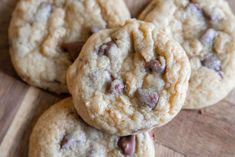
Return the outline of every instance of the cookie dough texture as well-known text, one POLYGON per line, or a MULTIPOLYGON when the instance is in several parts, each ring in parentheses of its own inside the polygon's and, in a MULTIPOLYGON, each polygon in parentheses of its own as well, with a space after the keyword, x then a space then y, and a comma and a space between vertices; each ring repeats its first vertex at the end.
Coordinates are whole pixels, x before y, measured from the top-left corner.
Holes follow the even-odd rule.
POLYGON ((227 2, 228 1, 221 0, 153 0, 140 16, 140 19, 150 22, 152 22, 159 27, 162 28, 179 42, 184 48, 190 60, 192 71, 192 75, 190 81, 188 94, 184 108, 189 109, 197 109, 212 105, 223 99, 235 86, 235 19, 230 7, 227 2))
MULTIPOLYGON (((73 106, 71 98, 67 98, 53 106, 40 117, 34 128, 30 138, 29 157, 124 157, 120 149, 117 144, 119 137, 105 134, 89 126, 82 121, 78 116, 73 106)), ((135 157, 155 157, 154 143, 152 138, 148 132, 136 135, 136 140, 135 157)))
POLYGON ((66 93, 67 91, 66 80, 65 82, 67 68, 72 64, 72 58, 69 53, 62 49, 61 45, 65 43, 81 42, 85 42, 94 30, 95 31, 106 28, 115 27, 123 24, 130 16, 129 12, 125 4, 122 0, 41 0, 21 0, 18 4, 13 14, 9 30, 10 50, 12 62, 17 72, 23 80, 32 85, 46 89, 58 93, 66 93))
POLYGON ((181 46, 175 41, 170 39, 161 31, 160 31, 152 24, 135 20, 128 20, 124 26, 120 28, 104 30, 92 36, 84 46, 80 55, 72 66, 68 69, 67 77, 68 87, 72 96, 78 113, 87 123, 99 129, 111 134, 122 135, 128 135, 150 129, 154 127, 164 125, 177 115, 183 105, 188 87, 188 82, 190 75, 190 65, 186 54, 181 46), (160 63, 166 66, 159 66, 160 63))

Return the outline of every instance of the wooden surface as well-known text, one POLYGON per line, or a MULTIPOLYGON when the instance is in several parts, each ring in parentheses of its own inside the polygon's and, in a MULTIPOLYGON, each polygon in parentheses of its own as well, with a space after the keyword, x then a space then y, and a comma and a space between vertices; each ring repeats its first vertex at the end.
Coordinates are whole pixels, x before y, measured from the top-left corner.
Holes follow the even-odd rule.
MULTIPOLYGON (((27 85, 21 81, 14 71, 9 58, 7 32, 10 16, 16 4, 16 0, 0 0, 0 54, 0 157, 26 157, 28 149, 28 140, 33 126, 40 115, 50 106, 61 98, 55 95, 27 85)), ((156 135, 156 157, 235 157, 235 89, 230 95, 221 102, 214 106, 198 111, 183 111, 171 122, 165 126, 155 130, 156 135)), ((126 0, 133 14, 139 13, 149 0, 126 0)), ((230 1, 235 11, 235 2, 230 0, 230 1)))

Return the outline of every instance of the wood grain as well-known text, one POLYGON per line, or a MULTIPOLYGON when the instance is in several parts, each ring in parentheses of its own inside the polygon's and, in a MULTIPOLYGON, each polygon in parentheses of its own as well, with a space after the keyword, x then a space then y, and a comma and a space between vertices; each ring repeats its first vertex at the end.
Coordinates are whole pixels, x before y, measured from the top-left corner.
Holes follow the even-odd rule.
MULTIPOLYGON (((16 4, 17 0, 0 0, 0 32, 1 36, 0 41, 0 47, 1 51, 0 56, 0 134, 0 157, 27 157, 29 136, 36 121, 41 114, 49 107, 64 96, 55 95, 42 90, 31 87, 21 81, 14 71, 10 59, 8 49, 9 49, 7 33, 11 14, 16 4)), ((184 110, 170 123, 163 127, 155 129, 156 139, 156 157, 235 157, 235 89, 225 99, 214 106, 198 111, 184 110)), ((133 17, 136 17, 149 2, 151 0, 125 0, 131 11, 133 17)), ((235 1, 230 0, 231 6, 235 9, 235 1)))
POLYGON ((186 155, 189 157, 195 157, 203 155, 209 157, 211 156, 216 157, 230 157, 235 156, 235 135, 234 118, 233 120, 234 115, 228 113, 235 113, 235 108, 234 104, 232 108, 225 103, 220 103, 220 104, 211 108, 212 110, 210 108, 204 109, 207 111, 201 113, 193 111, 185 111, 181 112, 177 118, 173 120, 170 124, 164 127, 157 130, 159 137, 158 142, 163 145, 167 145, 168 147, 173 149, 178 152, 186 155), (228 107, 229 112, 223 111, 222 112, 227 112, 222 114, 221 115, 221 108, 225 110, 225 107, 228 107))
POLYGON ((33 87, 30 87, 25 95, 25 96, 17 113, 12 123, 12 127, 8 131, 3 140, 0 150, 2 153, 1 149, 5 152, 4 156, 10 157, 23 156, 21 157, 27 156, 28 149, 27 145, 28 145, 29 136, 32 130, 32 128, 39 116, 49 107, 57 101, 59 100, 59 98, 45 92, 41 92, 40 90, 33 87), (17 146, 15 143, 15 141, 21 141, 17 146), (12 151, 12 149, 14 150, 16 151, 12 151), (20 124, 22 125, 17 125, 20 124))
POLYGON ((1 15, 0 22, 1 25, 0 30, 1 37, 0 42, 0 51, 1 49, 0 58, 0 71, 2 71, 4 73, 14 77, 15 78, 19 79, 19 78, 16 74, 12 66, 9 55, 9 51, 8 36, 8 28, 12 12, 15 7, 17 0, 0 0, 0 17, 1 15))
POLYGON ((16 113, 27 90, 26 85, 17 81, 13 80, 15 79, 10 77, 9 76, 2 73, 0 73, 0 79, 1 77, 0 86, 0 103, 1 107, 0 114, 0 124, 1 128, 0 133, 0 141, 2 141, 4 136, 6 133, 16 113))

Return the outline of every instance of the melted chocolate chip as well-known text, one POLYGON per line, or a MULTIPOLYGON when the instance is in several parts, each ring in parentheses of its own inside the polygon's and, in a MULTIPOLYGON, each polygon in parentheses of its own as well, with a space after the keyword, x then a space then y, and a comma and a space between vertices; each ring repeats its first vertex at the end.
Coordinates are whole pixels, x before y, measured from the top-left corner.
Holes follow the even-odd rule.
POLYGON ((136 136, 134 135, 129 135, 131 136, 120 137, 117 144, 121 150, 124 155, 128 155, 130 156, 134 155, 136 147, 136 136))
POLYGON ((221 72, 221 62, 218 57, 212 54, 207 55, 202 61, 201 60, 202 65, 217 72, 221 72))
POLYGON ((152 109, 156 107, 159 97, 159 94, 158 93, 153 91, 149 89, 139 89, 141 88, 137 89, 137 95, 139 100, 141 104, 145 105, 152 109))
POLYGON ((60 144, 60 148, 63 149, 66 144, 68 143, 68 139, 67 136, 64 136, 60 144))
POLYGON ((212 30, 211 28, 207 30, 202 36, 200 40, 203 45, 208 46, 212 46, 215 38, 216 38, 217 33, 213 28, 212 30))
POLYGON ((199 17, 203 17, 204 15, 203 11, 199 5, 195 3, 189 3, 187 10, 188 9, 189 10, 195 15, 199 17))
POLYGON ((145 68, 146 71, 149 72, 163 73, 165 71, 166 67, 165 59, 162 57, 161 56, 160 61, 155 59, 150 61, 146 63, 145 68))
POLYGON ((77 58, 82 48, 85 43, 86 42, 79 41, 78 42, 64 43, 61 45, 62 49, 65 51, 70 53, 70 55, 74 61, 76 58, 77 58))
POLYGON ((107 56, 109 52, 113 45, 114 47, 115 43, 114 41, 110 41, 110 42, 105 43, 102 45, 100 47, 98 51, 98 55, 101 56, 106 55, 107 56))
POLYGON ((208 19, 206 20, 211 20, 207 22, 212 22, 212 26, 214 22, 219 22, 222 18, 221 16, 215 13, 215 10, 217 9, 213 9, 212 12, 209 13, 209 12, 205 10, 201 7, 199 5, 196 1, 197 0, 190 0, 189 7, 195 14, 200 15, 206 18, 208 19))
POLYGON ((66 136, 65 135, 60 143, 60 148, 63 149, 67 149, 77 142, 76 140, 72 138, 67 135, 66 136))
POLYGON ((123 81, 116 79, 113 81, 112 82, 110 88, 110 93, 113 94, 122 94, 124 90, 125 87, 123 81))

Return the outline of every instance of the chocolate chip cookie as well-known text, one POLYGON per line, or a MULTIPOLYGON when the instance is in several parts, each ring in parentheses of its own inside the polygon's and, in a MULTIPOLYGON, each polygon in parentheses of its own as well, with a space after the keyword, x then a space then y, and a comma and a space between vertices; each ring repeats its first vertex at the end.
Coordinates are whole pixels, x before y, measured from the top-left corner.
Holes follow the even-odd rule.
POLYGON ((150 129, 157 126, 161 126, 165 124, 175 117, 180 110, 184 102, 188 87, 188 82, 190 75, 190 65, 186 54, 180 44, 169 38, 163 32, 159 30, 152 24, 135 20, 128 20, 123 27, 101 31, 90 38, 84 46, 80 55, 75 62, 69 69, 67 75, 68 88, 73 97, 76 109, 80 116, 89 124, 108 133, 123 136, 150 129))
POLYGON ((115 27, 123 24, 126 19, 129 19, 130 15, 125 3, 121 0, 40 0, 21 0, 18 4, 13 14, 9 30, 11 53, 12 62, 17 72, 23 80, 32 85, 46 89, 58 93, 67 93, 66 78, 66 71, 69 66, 77 56, 81 48, 91 34, 98 32, 100 29, 115 27))
POLYGON ((227 2, 223 0, 153 0, 140 16, 140 19, 155 23, 157 26, 162 28, 179 42, 184 48, 190 60, 192 71, 192 75, 190 81, 189 90, 185 105, 184 107, 190 109, 197 109, 212 105, 224 98, 235 86, 235 18, 227 2))
POLYGON ((143 133, 139 134, 122 137, 114 136, 103 133, 89 126, 82 121, 77 114, 73 106, 71 98, 67 98, 53 106, 41 116, 33 130, 30 139, 29 153, 29 157, 128 157, 132 156, 139 157, 154 157, 155 155, 154 143, 150 133, 148 132, 143 133))

